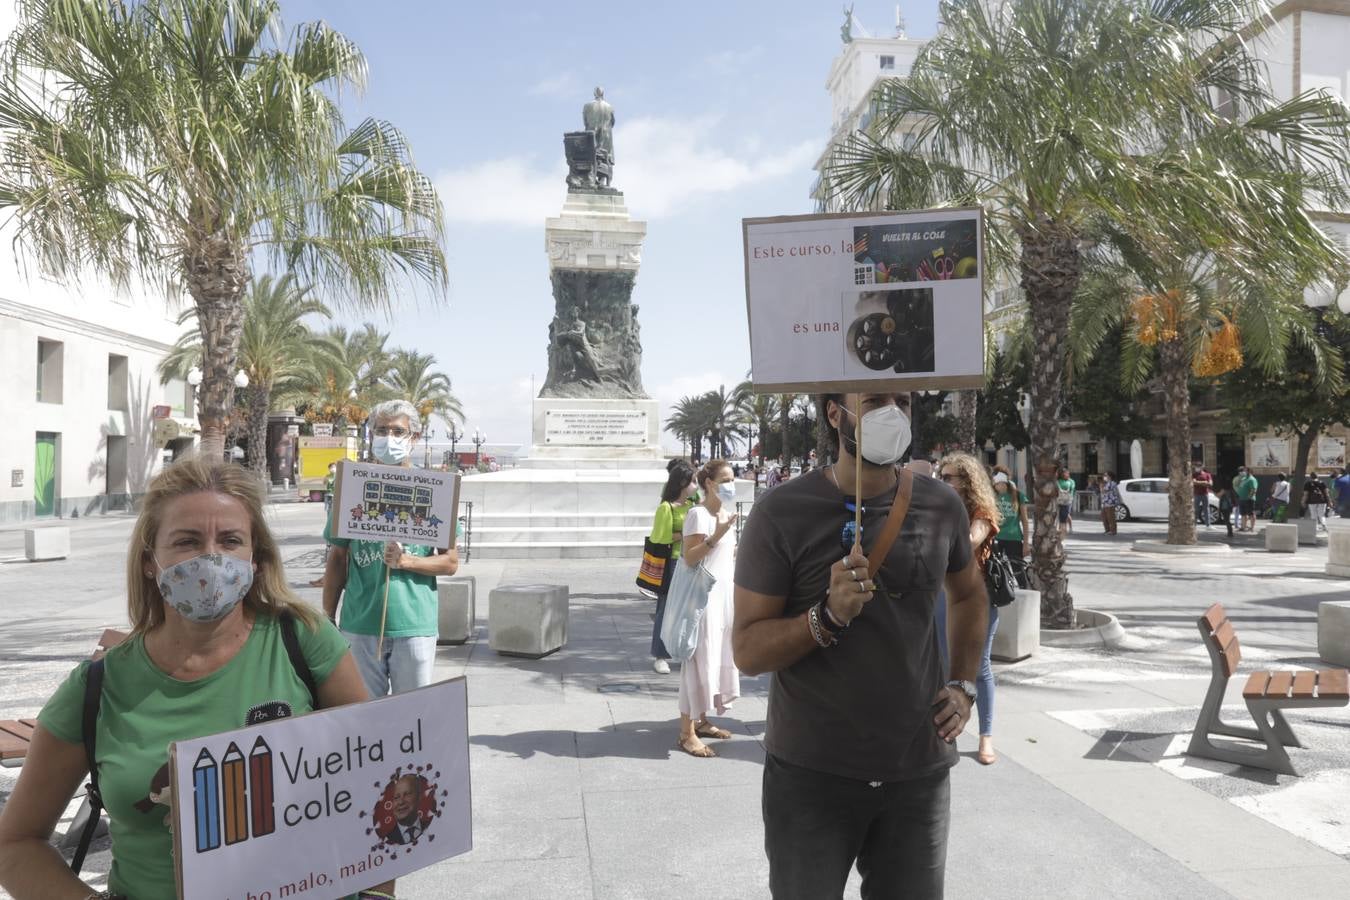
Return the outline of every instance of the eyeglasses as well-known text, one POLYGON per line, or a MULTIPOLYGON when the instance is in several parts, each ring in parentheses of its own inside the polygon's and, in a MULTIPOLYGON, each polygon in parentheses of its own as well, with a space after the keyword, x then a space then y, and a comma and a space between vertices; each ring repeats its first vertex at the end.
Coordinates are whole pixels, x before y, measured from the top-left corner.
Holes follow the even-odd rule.
POLYGON ((388 437, 403 438, 410 434, 409 430, 399 427, 389 427, 381 426, 374 429, 374 435, 382 437, 388 437))
POLYGON ((949 484, 957 482, 961 480, 961 476, 957 473, 942 473, 940 477, 944 482, 949 484))

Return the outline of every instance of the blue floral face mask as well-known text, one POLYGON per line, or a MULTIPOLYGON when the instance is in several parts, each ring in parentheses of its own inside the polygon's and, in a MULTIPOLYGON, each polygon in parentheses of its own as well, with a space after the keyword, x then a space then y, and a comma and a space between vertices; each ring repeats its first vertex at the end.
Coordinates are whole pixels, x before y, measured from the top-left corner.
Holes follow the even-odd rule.
POLYGON ((252 562, 227 554, 215 553, 201 555, 160 570, 157 582, 165 602, 190 621, 204 623, 217 621, 226 616, 244 597, 252 585, 254 575, 252 562))

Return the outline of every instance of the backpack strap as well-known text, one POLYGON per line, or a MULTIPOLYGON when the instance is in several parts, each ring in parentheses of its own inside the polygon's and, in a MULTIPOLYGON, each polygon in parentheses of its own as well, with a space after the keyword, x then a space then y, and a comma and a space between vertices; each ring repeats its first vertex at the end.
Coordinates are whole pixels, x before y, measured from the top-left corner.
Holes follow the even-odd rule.
POLYGON ((105 661, 101 658, 91 661, 87 668, 82 710, 82 739, 89 770, 89 781, 86 787, 86 798, 90 809, 74 855, 71 861, 71 868, 74 874, 79 874, 93 838, 104 807, 99 786, 98 769, 96 757, 96 735, 97 721, 101 703, 101 694, 105 661))
POLYGON ((279 615, 281 636, 290 661, 296 674, 305 685, 310 695, 313 709, 319 709, 319 701, 318 688, 309 665, 300 646, 296 630, 297 622, 294 616, 288 612, 284 612, 279 615))
POLYGON ((903 527, 912 496, 914 474, 911 469, 906 468, 900 470, 895 497, 886 521, 868 558, 868 578, 874 579, 884 563, 887 555, 903 527))

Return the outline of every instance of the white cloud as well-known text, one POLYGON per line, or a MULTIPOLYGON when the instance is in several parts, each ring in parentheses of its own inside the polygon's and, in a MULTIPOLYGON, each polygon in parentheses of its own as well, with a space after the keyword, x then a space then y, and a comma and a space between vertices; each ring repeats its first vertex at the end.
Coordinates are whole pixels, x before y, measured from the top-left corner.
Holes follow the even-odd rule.
POLYGON ((468 168, 440 174, 436 181, 448 222, 466 224, 497 224, 540 227, 545 217, 558 215, 565 190, 566 164, 561 158, 553 166, 539 166, 535 160, 522 157, 508 157, 479 163, 468 168))
MULTIPOLYGON (((616 130, 616 186, 623 190, 633 215, 655 218, 669 216, 701 198, 733 192, 758 183, 787 176, 798 177, 804 185, 819 148, 811 140, 776 148, 755 137, 736 141, 718 132, 724 121, 719 117, 708 116, 695 118, 643 117, 620 123, 616 130)), ((544 218, 558 214, 565 189, 566 163, 560 158, 548 165, 533 157, 511 156, 440 174, 437 181, 450 223, 539 226, 544 218)))
POLYGON ((581 90, 581 83, 577 75, 569 70, 541 78, 527 89, 527 94, 532 96, 555 97, 567 97, 578 96, 581 90))

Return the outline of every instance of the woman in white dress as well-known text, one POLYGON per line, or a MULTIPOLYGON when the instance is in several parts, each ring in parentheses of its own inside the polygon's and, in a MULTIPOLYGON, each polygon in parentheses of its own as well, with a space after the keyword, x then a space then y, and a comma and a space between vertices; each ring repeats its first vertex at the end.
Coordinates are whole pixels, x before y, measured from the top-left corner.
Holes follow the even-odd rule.
POLYGON ((704 565, 716 580, 699 627, 697 647, 693 656, 681 666, 679 694, 680 724, 679 749, 696 757, 712 757, 716 755, 702 738, 729 739, 732 733, 714 725, 706 718, 711 709, 722 715, 739 696, 739 673, 733 661, 731 635, 734 611, 733 590, 735 544, 735 487, 733 470, 725 460, 716 459, 708 462, 696 475, 703 501, 686 514, 683 527, 682 564, 693 566, 704 565))

